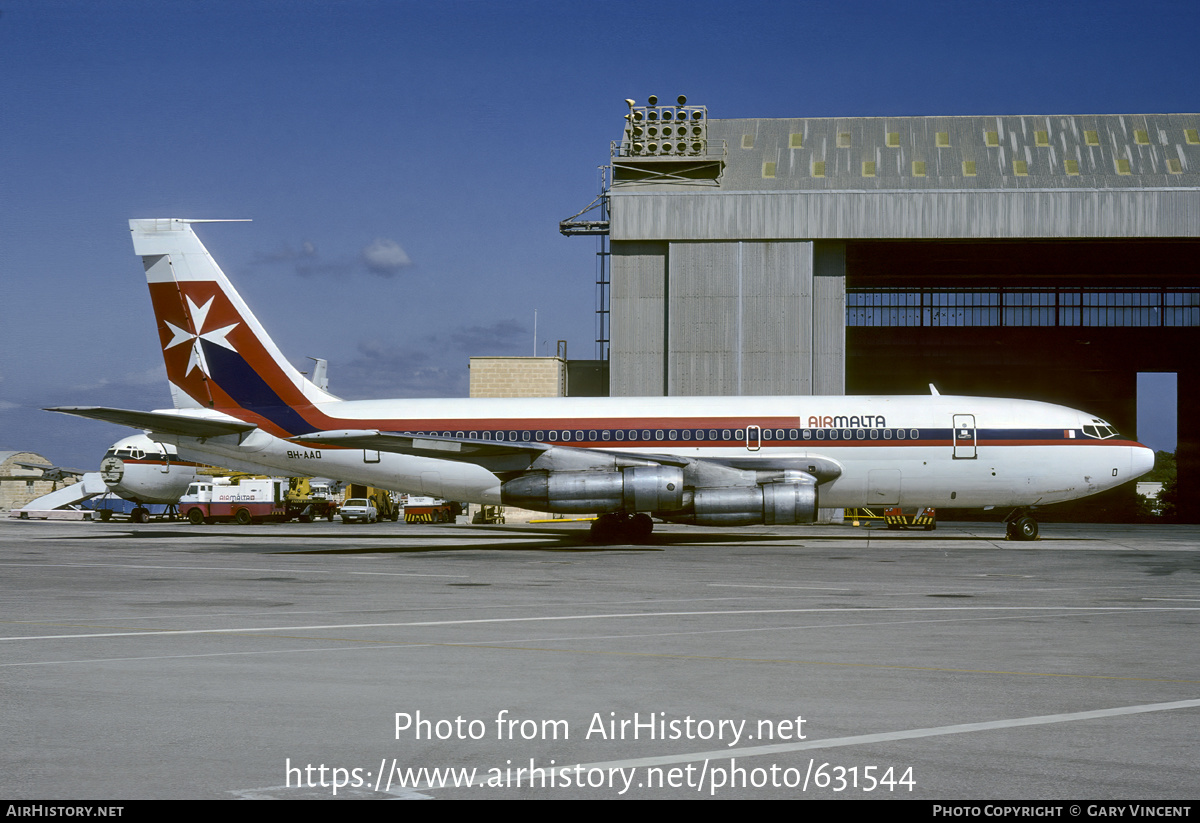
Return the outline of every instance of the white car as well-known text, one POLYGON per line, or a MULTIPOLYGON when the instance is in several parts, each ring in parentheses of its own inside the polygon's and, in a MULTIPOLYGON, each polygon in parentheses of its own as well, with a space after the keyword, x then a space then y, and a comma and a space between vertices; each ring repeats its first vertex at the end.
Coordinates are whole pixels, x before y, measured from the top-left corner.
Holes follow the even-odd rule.
POLYGON ((350 523, 356 521, 373 523, 378 521, 378 514, 376 508, 369 499, 359 498, 351 498, 344 501, 340 511, 343 523, 350 523))

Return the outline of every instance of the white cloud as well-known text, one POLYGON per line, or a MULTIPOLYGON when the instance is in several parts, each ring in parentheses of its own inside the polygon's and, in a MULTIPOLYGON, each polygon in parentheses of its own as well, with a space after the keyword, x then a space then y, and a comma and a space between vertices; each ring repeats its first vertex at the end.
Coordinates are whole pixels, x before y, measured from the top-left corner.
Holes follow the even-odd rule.
POLYGON ((364 249, 362 254, 364 262, 369 271, 379 276, 388 277, 394 276, 402 269, 412 264, 407 254, 397 242, 388 239, 378 238, 364 249))

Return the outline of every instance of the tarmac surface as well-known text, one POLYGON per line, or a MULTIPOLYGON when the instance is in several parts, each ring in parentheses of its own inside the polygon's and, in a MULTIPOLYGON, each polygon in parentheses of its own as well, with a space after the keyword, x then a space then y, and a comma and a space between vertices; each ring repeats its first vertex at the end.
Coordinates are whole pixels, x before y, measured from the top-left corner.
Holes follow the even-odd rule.
POLYGON ((485 527, 323 523, 249 526, 5 521, 0 522, 0 793, 6 799, 271 798, 708 798, 1181 800, 1197 798, 1200 755, 1200 526, 1044 526, 1036 543, 1005 542, 999 524, 943 524, 934 532, 835 527, 708 529, 659 525, 650 546, 588 545, 585 523, 485 527))

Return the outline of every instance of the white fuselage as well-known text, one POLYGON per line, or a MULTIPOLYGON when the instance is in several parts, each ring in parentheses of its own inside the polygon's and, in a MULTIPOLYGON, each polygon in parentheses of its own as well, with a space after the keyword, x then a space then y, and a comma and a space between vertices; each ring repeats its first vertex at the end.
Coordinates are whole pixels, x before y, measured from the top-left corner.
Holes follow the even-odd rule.
MULTIPOLYGON (((580 451, 594 449, 633 455, 669 455, 733 462, 744 468, 810 457, 834 461, 841 469, 840 476, 819 485, 821 507, 882 505, 960 507, 1041 505, 1083 497, 1131 480, 1153 466, 1153 452, 1118 435, 1103 440, 1083 432, 1091 417, 1066 407, 1032 401, 933 395, 905 397, 574 398, 465 400, 336 401, 300 410, 322 430, 380 430, 513 442, 547 443, 580 451)), ((319 475, 411 493, 477 503, 501 503, 501 477, 473 463, 369 450, 299 445, 257 429, 247 434, 200 438, 155 436, 177 445, 183 459, 293 475, 319 475)), ((184 413, 230 419, 223 415, 197 410, 184 413)))

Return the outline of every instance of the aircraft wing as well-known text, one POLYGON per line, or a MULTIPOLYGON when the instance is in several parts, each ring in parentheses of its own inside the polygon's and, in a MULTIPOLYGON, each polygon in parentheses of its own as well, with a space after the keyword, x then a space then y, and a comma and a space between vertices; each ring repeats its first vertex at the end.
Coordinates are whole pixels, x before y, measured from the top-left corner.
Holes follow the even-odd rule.
POLYGON ((66 467, 56 466, 49 466, 40 464, 17 461, 14 463, 21 467, 33 470, 39 470, 43 473, 41 476, 43 480, 56 481, 64 479, 70 476, 82 477, 85 472, 81 470, 66 467))
POLYGON ((542 442, 484 440, 461 437, 433 435, 417 435, 371 430, 341 430, 320 432, 289 438, 294 442, 307 445, 344 446, 473 463, 495 472, 509 472, 543 468, 552 469, 585 468, 594 463, 599 455, 606 455, 617 467, 655 464, 683 467, 701 464, 744 470, 797 470, 813 476, 819 483, 834 479, 842 473, 841 465, 835 460, 818 456, 794 456, 713 458, 664 453, 633 452, 597 447, 582 448, 542 442))
POLYGON ((100 420, 158 433, 178 436, 203 438, 242 433, 254 430, 256 425, 236 421, 216 420, 159 412, 151 412, 92 406, 65 406, 46 408, 45 410, 100 420))
POLYGON ((557 448, 551 444, 513 441, 496 441, 432 435, 416 435, 375 430, 336 430, 319 432, 290 438, 294 442, 305 445, 344 446, 478 464, 494 472, 527 470, 545 453, 557 448))

